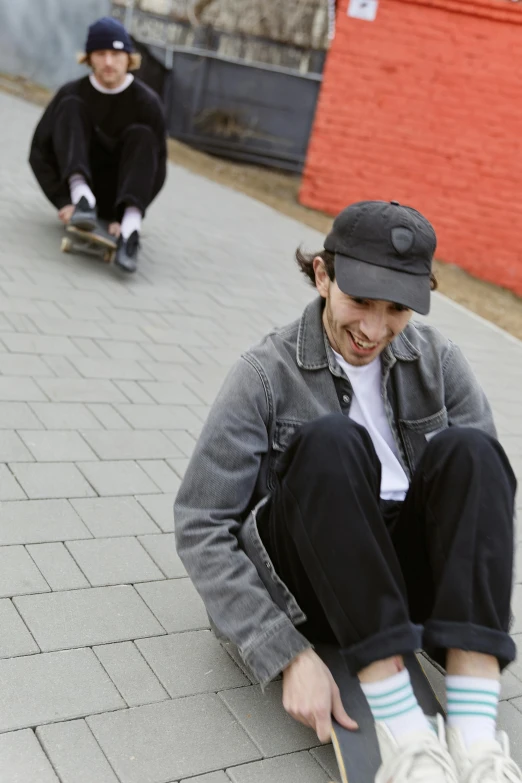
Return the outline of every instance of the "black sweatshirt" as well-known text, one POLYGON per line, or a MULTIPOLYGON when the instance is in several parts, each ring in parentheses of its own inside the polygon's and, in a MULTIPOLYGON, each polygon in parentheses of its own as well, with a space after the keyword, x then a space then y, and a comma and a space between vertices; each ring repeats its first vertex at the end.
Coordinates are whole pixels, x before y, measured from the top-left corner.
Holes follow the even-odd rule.
POLYGON ((82 99, 88 107, 94 127, 99 129, 105 135, 116 142, 125 128, 132 124, 144 124, 151 128, 158 140, 158 168, 152 198, 156 196, 165 181, 167 152, 165 123, 162 105, 158 96, 140 80, 135 78, 128 88, 119 93, 113 94, 102 93, 94 88, 88 76, 66 84, 60 88, 47 107, 36 128, 31 146, 29 162, 38 182, 48 199, 59 209, 70 203, 69 183, 62 181, 54 152, 52 138, 57 106, 64 96, 74 95, 82 99))

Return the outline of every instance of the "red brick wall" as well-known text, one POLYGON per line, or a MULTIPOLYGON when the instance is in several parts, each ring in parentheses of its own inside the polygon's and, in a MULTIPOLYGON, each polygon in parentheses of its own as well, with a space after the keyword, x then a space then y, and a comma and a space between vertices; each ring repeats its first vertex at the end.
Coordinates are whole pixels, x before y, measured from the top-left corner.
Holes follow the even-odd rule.
POLYGON ((522 6, 505 0, 381 0, 374 23, 347 17, 348 0, 340 0, 337 17, 336 36, 329 54, 300 194, 302 204, 334 214, 349 203, 362 199, 395 199, 418 208, 433 222, 438 236, 437 258, 461 266, 476 276, 511 289, 522 296, 522 91, 519 66, 522 43, 522 6))

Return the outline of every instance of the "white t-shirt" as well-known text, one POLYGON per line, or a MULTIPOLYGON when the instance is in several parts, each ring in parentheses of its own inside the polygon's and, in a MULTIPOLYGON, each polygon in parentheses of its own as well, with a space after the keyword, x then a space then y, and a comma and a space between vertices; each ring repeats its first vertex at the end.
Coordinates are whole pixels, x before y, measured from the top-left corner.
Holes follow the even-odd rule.
POLYGON ((111 89, 107 88, 100 84, 92 72, 89 77, 91 84, 98 92, 109 95, 118 94, 124 91, 131 85, 134 80, 134 75, 127 73, 125 79, 119 87, 111 89))
POLYGON ((397 447, 387 418, 381 391, 381 360, 379 356, 370 363, 363 366, 355 366, 347 363, 341 355, 334 351, 335 356, 339 365, 350 381, 354 394, 350 408, 349 417, 366 428, 369 433, 382 467, 380 496, 384 499, 403 500, 409 487, 409 481, 399 461, 397 447))

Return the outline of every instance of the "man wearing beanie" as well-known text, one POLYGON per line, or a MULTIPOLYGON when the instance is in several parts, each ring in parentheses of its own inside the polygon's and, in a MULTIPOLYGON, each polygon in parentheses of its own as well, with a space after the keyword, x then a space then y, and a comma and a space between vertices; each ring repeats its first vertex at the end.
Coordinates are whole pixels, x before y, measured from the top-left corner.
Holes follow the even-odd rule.
POLYGON ((319 294, 295 322, 274 331, 242 355, 229 374, 207 418, 177 496, 174 510, 177 551, 205 604, 215 633, 234 644, 254 677, 264 686, 282 672, 284 708, 296 719, 313 728, 322 742, 329 740, 333 717, 350 731, 358 727, 344 710, 333 676, 313 648, 316 643, 337 644, 350 672, 358 677, 375 722, 382 763, 375 783, 521 783, 522 774, 510 756, 507 736, 496 727, 500 671, 517 656, 509 631, 513 557, 515 476, 496 434, 489 403, 459 348, 430 325, 410 321, 414 312, 427 315, 435 282, 431 266, 437 240, 432 225, 416 210, 394 202, 368 201, 350 205, 337 216, 320 252, 307 255, 298 249, 296 262, 319 294), (423 649, 446 670, 447 720, 425 715, 418 703, 402 656, 423 649))
POLYGON ((166 175, 166 133, 162 105, 157 95, 129 72, 140 66, 140 56, 134 52, 130 37, 122 24, 114 19, 104 16, 90 26, 84 53, 79 56, 79 62, 88 64, 93 71, 88 76, 66 84, 57 93, 45 111, 37 127, 32 141, 29 162, 44 193, 57 209, 61 222, 86 230, 93 230, 99 217, 109 221, 109 232, 119 239, 115 262, 125 272, 135 272, 137 265, 141 222, 147 207, 162 188, 166 175))

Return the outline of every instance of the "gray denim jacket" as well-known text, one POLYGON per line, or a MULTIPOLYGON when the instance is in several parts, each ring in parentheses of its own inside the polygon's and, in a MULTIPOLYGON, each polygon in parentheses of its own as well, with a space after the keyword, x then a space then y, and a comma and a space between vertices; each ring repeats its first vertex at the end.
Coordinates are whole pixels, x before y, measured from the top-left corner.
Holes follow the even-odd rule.
MULTIPOLYGON (((256 511, 274 488, 274 477, 282 455, 296 430, 304 423, 332 412, 348 415, 353 394, 350 383, 337 364, 322 325, 322 298, 309 303, 300 320, 267 335, 259 344, 245 353, 231 370, 220 391, 206 421, 175 502, 176 548, 195 586, 204 602, 216 635, 233 643, 254 676, 264 685, 276 676, 297 654, 311 645, 296 627, 306 619, 292 594, 278 577, 256 530, 256 511)), ((382 354, 382 387, 387 413, 405 472, 410 476, 430 437, 448 426, 473 426, 496 435, 490 407, 468 364, 459 349, 431 326, 410 323, 382 354)))

